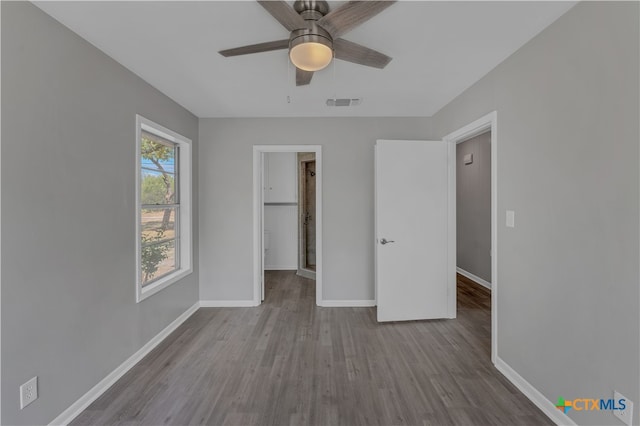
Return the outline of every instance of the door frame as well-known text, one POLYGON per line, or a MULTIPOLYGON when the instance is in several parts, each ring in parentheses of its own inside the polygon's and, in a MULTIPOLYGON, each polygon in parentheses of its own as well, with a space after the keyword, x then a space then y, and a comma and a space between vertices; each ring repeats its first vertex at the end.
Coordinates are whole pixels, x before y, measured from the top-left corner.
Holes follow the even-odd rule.
POLYGON ((498 182, 497 167, 497 140, 498 136, 497 121, 497 111, 494 111, 445 136, 443 140, 448 143, 449 155, 449 186, 448 190, 449 216, 448 222, 449 248, 448 261, 449 271, 449 289, 453 296, 450 300, 449 312, 454 319, 456 315, 456 290, 457 282, 456 277, 457 257, 456 235, 456 145, 485 132, 491 131, 491 357, 492 363, 496 364, 498 348, 498 280, 497 274, 498 268, 497 232, 498 228, 497 213, 498 182))
POLYGON ((255 307, 262 303, 264 276, 264 243, 263 239, 264 219, 264 203, 263 199, 264 175, 264 154, 274 152, 315 152, 316 164, 316 305, 322 306, 322 280, 323 276, 322 237, 322 146, 318 145, 253 145, 253 270, 254 283, 253 300, 255 307))

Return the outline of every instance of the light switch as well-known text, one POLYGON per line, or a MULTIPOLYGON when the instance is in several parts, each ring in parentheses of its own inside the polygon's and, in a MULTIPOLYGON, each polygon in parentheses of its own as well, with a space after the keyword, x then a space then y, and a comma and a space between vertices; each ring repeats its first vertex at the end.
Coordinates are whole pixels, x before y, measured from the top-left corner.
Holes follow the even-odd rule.
POLYGON ((465 165, 472 164, 473 162, 473 154, 466 154, 465 156, 464 154, 463 160, 465 165))
POLYGON ((514 228, 515 226, 515 212, 510 210, 507 210, 506 213, 506 226, 509 227, 514 228))

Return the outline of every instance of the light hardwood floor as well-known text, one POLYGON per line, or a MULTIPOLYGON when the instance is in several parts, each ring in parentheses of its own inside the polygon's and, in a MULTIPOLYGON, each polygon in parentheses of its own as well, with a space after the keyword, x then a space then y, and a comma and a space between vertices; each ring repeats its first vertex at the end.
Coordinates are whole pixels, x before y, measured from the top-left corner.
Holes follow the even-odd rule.
POLYGON ((490 363, 490 295, 487 290, 458 275, 458 319, 377 324, 375 308, 320 308, 315 306, 315 283, 287 271, 269 271, 266 275, 266 301, 258 308, 202 308, 81 414, 72 424, 221 425, 543 425, 554 424, 499 373, 490 363))

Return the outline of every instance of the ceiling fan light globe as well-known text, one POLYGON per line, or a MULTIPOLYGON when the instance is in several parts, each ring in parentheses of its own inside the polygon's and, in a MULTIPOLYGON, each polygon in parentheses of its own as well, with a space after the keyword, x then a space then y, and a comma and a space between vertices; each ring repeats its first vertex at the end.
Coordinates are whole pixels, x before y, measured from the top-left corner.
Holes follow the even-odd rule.
POLYGON ((326 67, 333 60, 333 51, 331 47, 324 43, 314 42, 305 42, 291 46, 289 54, 291 62, 298 68, 305 71, 318 71, 326 67))

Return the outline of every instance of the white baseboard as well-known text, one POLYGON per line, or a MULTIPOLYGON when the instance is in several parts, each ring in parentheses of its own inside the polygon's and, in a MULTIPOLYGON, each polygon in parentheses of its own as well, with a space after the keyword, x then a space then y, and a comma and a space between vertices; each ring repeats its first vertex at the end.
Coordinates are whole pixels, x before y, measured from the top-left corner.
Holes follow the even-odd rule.
POLYGON ((260 305, 253 300, 200 300, 200 307, 254 307, 260 305))
POLYGON ((298 268, 296 264, 296 266, 266 266, 265 264, 264 270, 296 270, 297 272, 298 268))
POLYGON ((457 273, 464 276, 469 279, 489 289, 491 289, 491 283, 469 272, 468 272, 461 268, 457 267, 457 273))
POLYGON ((189 308, 125 361, 109 374, 51 422, 50 425, 67 425, 72 421, 93 402, 126 373, 145 356, 167 337, 185 321, 199 309, 201 303, 197 302, 189 308))
POLYGON ((376 306, 376 300, 323 300, 319 306, 326 307, 371 307, 376 306))
POLYGON ((557 425, 561 425, 578 426, 574 421, 555 406, 553 402, 549 400, 533 386, 521 376, 503 360, 497 356, 495 365, 497 369, 546 415, 557 425))

